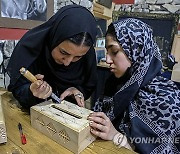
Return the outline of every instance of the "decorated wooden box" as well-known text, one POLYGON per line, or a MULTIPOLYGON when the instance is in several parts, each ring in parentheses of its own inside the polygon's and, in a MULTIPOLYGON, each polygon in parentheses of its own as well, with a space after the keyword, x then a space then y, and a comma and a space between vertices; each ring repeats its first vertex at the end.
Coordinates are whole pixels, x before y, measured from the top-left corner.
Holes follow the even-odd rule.
POLYGON ((0 143, 4 143, 7 142, 7 137, 5 123, 3 112, 2 103, 2 99, 0 94, 0 143))
POLYGON ((90 132, 89 122, 87 119, 87 117, 92 111, 89 110, 78 106, 69 102, 63 100, 61 104, 56 104, 51 101, 47 101, 31 107, 31 125, 36 129, 55 141, 71 151, 75 153, 79 153, 95 140, 95 138, 90 132))
POLYGON ((180 82, 180 62, 176 64, 175 64, 172 71, 171 80, 175 81, 176 82, 180 82))

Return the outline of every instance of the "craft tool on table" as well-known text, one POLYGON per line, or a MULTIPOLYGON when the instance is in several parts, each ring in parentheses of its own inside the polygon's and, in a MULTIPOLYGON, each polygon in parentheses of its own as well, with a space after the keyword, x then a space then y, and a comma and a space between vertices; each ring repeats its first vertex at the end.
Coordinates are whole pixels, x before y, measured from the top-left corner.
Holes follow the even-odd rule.
MULTIPOLYGON (((33 83, 33 82, 37 81, 37 78, 30 72, 25 68, 23 66, 20 70, 20 73, 30 81, 33 83)), ((52 98, 59 103, 61 103, 61 99, 57 96, 55 95, 57 94, 52 93, 51 95, 51 99, 52 98)))
POLYGON ((27 137, 23 134, 21 122, 20 124, 19 122, 18 127, 20 133, 21 139, 22 144, 26 144, 27 143, 26 138, 27 137))

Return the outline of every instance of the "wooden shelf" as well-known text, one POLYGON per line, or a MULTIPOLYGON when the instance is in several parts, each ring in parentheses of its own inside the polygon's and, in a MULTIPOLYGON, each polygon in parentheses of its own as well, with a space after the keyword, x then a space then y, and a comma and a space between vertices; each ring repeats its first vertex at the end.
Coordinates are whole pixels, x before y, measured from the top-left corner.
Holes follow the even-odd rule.
POLYGON ((99 18, 112 21, 112 14, 114 7, 115 4, 113 2, 110 10, 109 8, 102 6, 104 5, 101 5, 97 3, 96 4, 96 0, 94 0, 93 5, 93 12, 94 16, 99 18))

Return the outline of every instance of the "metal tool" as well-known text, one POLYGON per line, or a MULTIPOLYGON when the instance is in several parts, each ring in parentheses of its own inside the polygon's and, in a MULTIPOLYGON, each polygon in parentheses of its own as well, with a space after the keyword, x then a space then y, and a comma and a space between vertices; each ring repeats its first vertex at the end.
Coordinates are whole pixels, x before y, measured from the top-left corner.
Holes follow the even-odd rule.
MULTIPOLYGON (((37 78, 30 72, 25 68, 23 66, 20 70, 20 73, 30 81, 33 83, 33 82, 37 81, 37 78)), ((61 103, 61 99, 53 93, 51 94, 51 98, 52 98, 59 103, 61 103)))

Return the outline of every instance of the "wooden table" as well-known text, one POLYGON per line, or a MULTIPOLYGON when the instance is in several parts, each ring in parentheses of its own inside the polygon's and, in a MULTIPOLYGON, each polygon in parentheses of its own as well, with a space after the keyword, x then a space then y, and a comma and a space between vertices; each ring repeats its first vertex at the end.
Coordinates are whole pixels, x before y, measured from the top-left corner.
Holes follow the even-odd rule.
MULTIPOLYGON (((0 154, 72 154, 72 152, 63 147, 52 140, 31 127, 30 122, 30 117, 29 113, 18 108, 17 102, 11 94, 11 93, 7 92, 3 93, 1 90, 0 94, 1 94, 3 110, 4 114, 7 132, 8 139, 7 143, 3 144, 0 144, 0 154), (27 144, 23 145, 22 144, 20 138, 20 134, 18 130, 18 125, 19 121, 22 125, 24 134, 26 135, 27 140, 27 144)), ((118 153, 125 154, 131 154, 135 152, 133 152, 127 149, 123 148, 119 148, 114 145, 111 141, 107 141, 101 140, 99 139, 94 142, 88 146, 85 150, 80 153, 83 154, 114 154, 118 153)))

